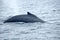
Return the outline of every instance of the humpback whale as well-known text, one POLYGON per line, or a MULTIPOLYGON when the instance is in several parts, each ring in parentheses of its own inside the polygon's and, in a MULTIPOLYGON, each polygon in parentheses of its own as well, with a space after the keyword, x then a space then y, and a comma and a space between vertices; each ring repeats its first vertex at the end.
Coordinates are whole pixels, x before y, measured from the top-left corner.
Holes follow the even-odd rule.
POLYGON ((29 12, 28 11, 26 15, 17 15, 10 18, 4 21, 4 23, 6 23, 10 22, 8 23, 13 22, 21 22, 28 23, 39 22, 44 23, 46 22, 36 16, 32 14, 29 12))

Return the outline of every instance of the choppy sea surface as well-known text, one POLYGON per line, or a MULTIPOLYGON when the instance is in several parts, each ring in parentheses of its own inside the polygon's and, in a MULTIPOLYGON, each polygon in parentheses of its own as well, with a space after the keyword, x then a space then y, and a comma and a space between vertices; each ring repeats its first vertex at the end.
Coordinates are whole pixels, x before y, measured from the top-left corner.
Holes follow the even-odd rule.
POLYGON ((20 0, 8 0, 10 1, 6 0, 7 1, 1 0, 3 1, 0 0, 0 40, 60 40, 60 0, 45 0, 47 1, 41 0, 34 0, 36 1, 28 0, 27 1, 25 0, 26 1, 22 0, 18 1, 20 0), (41 19, 47 22, 45 23, 41 23, 37 22, 33 23, 16 23, 18 22, 12 23, 3 23, 3 22, 12 16, 15 16, 16 14, 20 15, 21 14, 26 14, 27 10, 28 11, 37 16, 41 19))
POLYGON ((56 19, 53 19, 49 21, 51 23, 38 23, 40 22, 32 23, 2 23, 5 21, 1 20, 3 21, 0 21, 0 40, 60 40, 60 21, 59 23, 60 20, 58 19, 54 20, 56 19), (53 23, 53 21, 54 21, 54 22, 53 23))

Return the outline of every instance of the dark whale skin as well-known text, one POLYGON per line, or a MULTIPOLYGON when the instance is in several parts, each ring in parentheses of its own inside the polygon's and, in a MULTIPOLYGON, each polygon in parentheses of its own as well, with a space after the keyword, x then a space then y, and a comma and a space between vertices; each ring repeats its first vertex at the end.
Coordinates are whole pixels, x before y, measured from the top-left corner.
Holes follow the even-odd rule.
POLYGON ((39 22, 44 23, 46 22, 42 20, 36 16, 28 12, 27 11, 27 15, 18 15, 10 18, 4 21, 4 23, 6 23, 10 22, 8 23, 13 22, 23 22, 28 23, 39 22))

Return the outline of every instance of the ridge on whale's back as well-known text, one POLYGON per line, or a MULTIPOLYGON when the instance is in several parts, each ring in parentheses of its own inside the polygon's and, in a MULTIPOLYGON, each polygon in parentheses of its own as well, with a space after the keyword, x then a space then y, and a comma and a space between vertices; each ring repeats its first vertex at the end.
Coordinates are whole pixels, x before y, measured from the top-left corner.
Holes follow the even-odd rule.
POLYGON ((40 19, 38 17, 33 14, 32 14, 29 12, 27 12, 27 15, 31 17, 37 18, 40 19))
POLYGON ((27 23, 34 22, 39 22, 44 23, 46 21, 41 20, 41 19, 34 15, 29 12, 27 12, 27 15, 20 15, 14 16, 6 20, 4 23, 11 22, 23 22, 27 23))
POLYGON ((36 16, 32 14, 28 12, 27 11, 27 15, 36 16))

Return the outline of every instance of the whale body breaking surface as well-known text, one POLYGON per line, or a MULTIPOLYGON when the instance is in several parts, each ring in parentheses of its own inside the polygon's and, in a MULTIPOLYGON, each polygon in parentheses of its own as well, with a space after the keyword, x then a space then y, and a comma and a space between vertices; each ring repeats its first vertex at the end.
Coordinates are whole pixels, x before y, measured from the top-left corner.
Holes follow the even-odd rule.
POLYGON ((36 16, 32 14, 29 12, 27 12, 27 15, 17 15, 10 18, 4 21, 4 23, 16 22, 21 22, 28 23, 39 22, 44 23, 46 22, 36 16))

